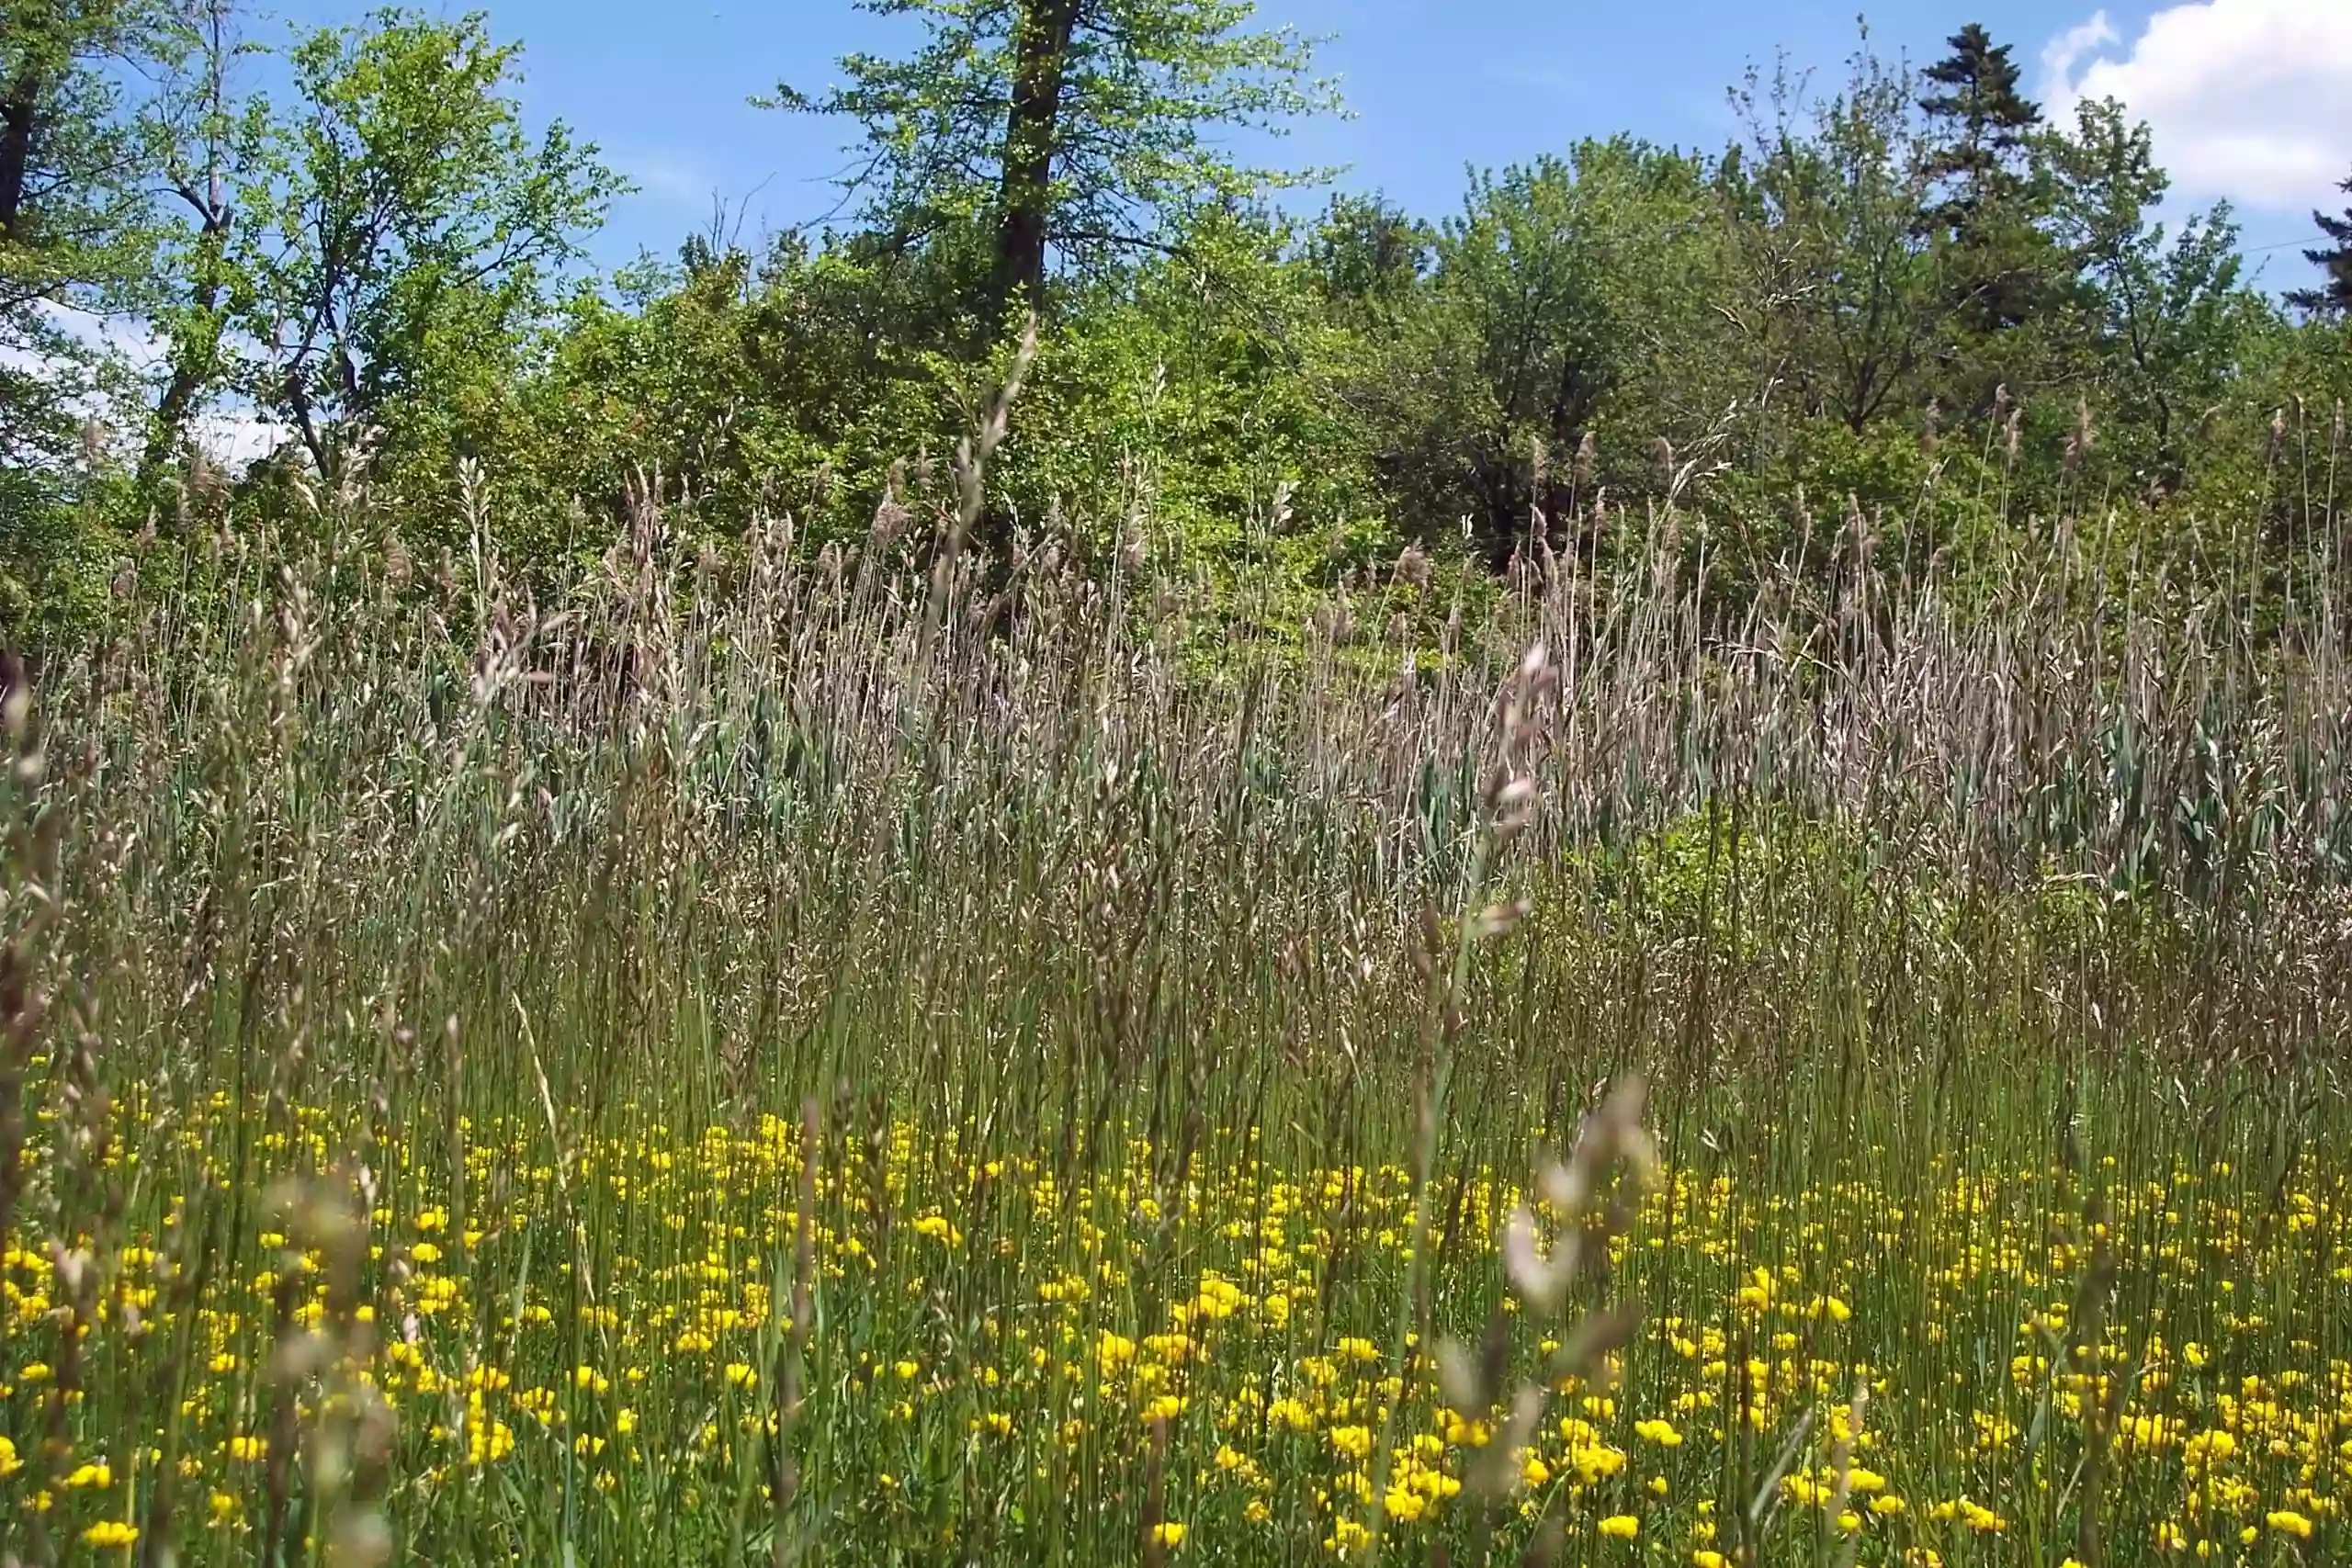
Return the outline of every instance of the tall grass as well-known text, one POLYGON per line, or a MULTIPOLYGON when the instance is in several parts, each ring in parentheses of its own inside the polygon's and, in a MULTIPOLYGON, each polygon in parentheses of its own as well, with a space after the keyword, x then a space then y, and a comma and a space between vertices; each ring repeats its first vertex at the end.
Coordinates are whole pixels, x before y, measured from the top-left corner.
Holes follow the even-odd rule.
POLYGON ((2351 1420, 2342 1102, 2351 705, 2334 523, 2156 574, 2078 525, 2022 536, 1956 584, 1847 521, 1805 522, 1724 607, 1717 545, 1685 513, 1604 513, 1559 553, 1536 532, 1498 596, 1413 557, 1340 594, 1295 646, 1236 637, 1139 550, 1089 576, 1042 546, 997 560, 964 545, 969 504, 886 508, 864 548, 800 549, 786 521, 690 561, 648 502, 596 570, 538 595, 499 566, 492 519, 430 581, 343 494, 304 546, 231 536, 154 558, 104 646, 48 653, 20 693, 3 1008, 23 1026, 0 1089, 25 1090, 4 1335, 0 1548, 39 1562, 128 1547, 144 1559, 1047 1561, 1717 1552, 1733 1561, 2140 1561, 2178 1540, 2267 1560, 2324 1546, 2351 1420), (1617 1084, 1639 1078, 1667 1166, 1645 1200, 1607 1217, 1541 1176, 1617 1084), (1496 1253, 1507 1211, 1541 1190, 1596 1260, 1560 1300, 1496 1253), (1485 1341, 1486 1365, 1440 1386, 1438 1343, 1485 1341), (2212 1429, 2246 1454, 2218 1502, 2212 1429), (1534 1377, 1541 1427, 1509 1392, 1534 1377))

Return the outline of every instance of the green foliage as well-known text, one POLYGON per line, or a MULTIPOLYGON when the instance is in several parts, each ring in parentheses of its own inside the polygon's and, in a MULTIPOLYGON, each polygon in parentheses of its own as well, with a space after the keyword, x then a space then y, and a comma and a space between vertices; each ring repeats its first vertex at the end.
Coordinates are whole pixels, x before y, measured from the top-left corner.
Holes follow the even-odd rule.
POLYGON ((386 10, 366 26, 318 30, 291 50, 296 101, 276 117, 254 176, 241 194, 241 220, 232 250, 233 324, 261 346, 242 389, 297 430, 315 466, 329 473, 357 439, 436 492, 445 493, 451 462, 484 455, 561 267, 578 254, 581 236, 600 222, 618 182, 560 122, 531 141, 511 96, 519 48, 493 43, 480 13, 449 24, 386 10))
MULTIPOLYGON (((1422 562, 1618 571, 1664 516, 1724 615, 1739 613, 1787 558, 1829 575, 1859 547, 1968 585, 2056 519, 2094 517, 2135 570, 2211 566, 2217 530, 2274 554, 2243 570, 2286 591, 2281 547, 2336 505, 2333 466, 2285 461, 2346 393, 2338 335, 2324 318, 2300 328, 2245 284, 2228 209, 2156 222, 2166 183, 2146 130, 2109 103, 2046 126, 2007 45, 1971 25, 1923 72, 1861 45, 1827 96, 1787 63, 1735 91, 1742 140, 1713 154, 1599 139, 1471 177, 1460 212, 1434 222, 1373 194, 1340 196, 1312 220, 1275 216, 1261 193, 1315 176, 1253 167, 1233 147, 1334 103, 1301 39, 1259 26, 1246 0, 874 0, 907 29, 905 53, 852 57, 831 94, 773 101, 841 117, 856 136, 849 220, 743 249, 712 236, 599 279, 580 271, 581 248, 617 183, 562 125, 526 130, 516 99, 519 52, 476 15, 443 22, 397 9, 290 40, 279 97, 243 89, 238 0, 8 0, 9 99, 38 110, 30 197, 6 243, 0 570, 17 625, 102 618, 104 591, 149 521, 185 537, 223 488, 196 448, 207 413, 263 420, 292 439, 227 496, 228 526, 310 515, 322 480, 370 487, 378 517, 433 555, 486 544, 548 585, 607 549, 645 505, 715 552, 787 513, 803 542, 924 555, 950 508, 952 454, 991 400, 1030 305, 1039 308, 1039 346, 968 540, 993 581, 1157 559, 1206 590, 1227 634, 1289 637, 1335 602, 1371 613, 1373 568, 1409 540, 1422 562), (144 376, 56 307, 107 310, 168 346, 144 376)), ((1401 607, 1415 637, 1437 636, 1426 594, 1401 607)))
MULTIPOLYGON (((792 513, 812 542, 925 543, 945 493, 947 458, 1002 368, 901 342, 890 330, 939 280, 921 266, 848 240, 814 248, 787 237, 759 257, 691 243, 678 265, 634 268, 619 299, 581 294, 546 369, 530 380, 534 496, 522 514, 567 519, 571 544, 599 550, 605 534, 587 519, 615 516, 640 491, 669 505, 673 524, 721 544, 764 516, 792 513)), ((1182 250, 1069 294, 1042 338, 1008 439, 988 476, 989 504, 979 541, 1000 570, 1045 553, 1103 571, 1121 552, 1161 558, 1227 586, 1263 571, 1288 582, 1278 620, 1296 625, 1307 590, 1387 545, 1380 502, 1343 405, 1325 392, 1345 335, 1317 323, 1310 275, 1284 256, 1283 230, 1260 220, 1211 218, 1185 232, 1182 250)))
POLYGON ((157 289, 147 312, 155 334, 168 345, 167 366, 145 434, 142 470, 153 477, 183 446, 192 423, 232 381, 236 363, 229 346, 232 295, 242 269, 231 252, 242 192, 256 174, 271 138, 270 107, 259 95, 240 98, 232 85, 232 72, 254 48, 239 40, 232 0, 180 0, 159 32, 150 66, 156 78, 155 93, 141 115, 161 192, 157 289))
POLYGON ((1396 311, 1412 299, 1430 265, 1437 231, 1380 196, 1336 195, 1305 245, 1305 259, 1326 300, 1341 319, 1361 326, 1392 323, 1396 311))
POLYGON ((1310 78, 1310 50, 1289 31, 1250 30, 1250 0, 858 0, 862 10, 915 21, 922 42, 903 58, 857 53, 840 62, 845 84, 817 98, 780 86, 773 104, 853 120, 863 133, 844 186, 864 199, 865 220, 897 247, 915 246, 960 228, 976 227, 991 235, 997 251, 989 296, 1001 306, 1015 288, 1037 289, 1052 255, 1084 276, 1098 276, 1168 243, 1198 209, 1239 203, 1301 176, 1242 164, 1221 143, 1233 130, 1276 130, 1287 119, 1332 106, 1330 87, 1310 78))
POLYGON ((1187 235, 1186 254, 1146 265, 1130 281, 1091 292, 1046 343, 1000 479, 1017 513, 1035 526, 1055 517, 1099 561, 1120 543, 1136 544, 1227 582, 1251 567, 1270 567, 1293 585, 1328 581, 1386 543, 1386 532, 1348 410, 1327 391, 1334 355, 1346 352, 1345 339, 1317 322, 1309 276, 1278 254, 1279 233, 1261 224, 1236 220, 1204 225, 1187 235))
POLYGON ((575 503, 599 522, 571 542, 593 551, 635 491, 680 504, 682 518, 713 537, 738 535, 757 516, 789 512, 837 532, 860 502, 870 513, 890 465, 942 448, 947 412, 938 360, 886 330, 899 304, 923 281, 853 244, 809 245, 787 235, 759 257, 692 241, 674 267, 646 263, 623 274, 617 295, 584 288, 572 299, 549 357, 524 394, 533 421, 526 465, 534 499, 523 514, 561 517, 575 503))
POLYGON ((2043 119, 2040 107, 2022 95, 2009 46, 1994 44, 1981 25, 1970 24, 1950 40, 1954 53, 1922 73, 1927 88, 1918 104, 1930 134, 1926 170, 1938 187, 1923 218, 1926 231, 1940 247, 1952 310, 1939 352, 1938 396, 1956 412, 1980 416, 2004 385, 2020 392, 2047 379, 2046 333, 2029 330, 2055 307, 2065 266, 2048 227, 2052 182, 2035 156, 2033 134, 2043 119))
POLYGON ((1928 155, 1928 173, 1953 185, 1937 217, 1962 230, 1992 203, 2020 189, 2019 162, 2030 144, 2030 131, 2041 121, 2041 111, 2019 91, 2020 73, 2008 45, 1996 45, 1983 25, 1971 22, 1948 40, 1953 54, 1921 72, 1928 89, 1918 102, 1928 119, 1947 127, 1945 141, 1928 155))
POLYGON ((2169 181, 2154 163, 2147 128, 2128 121, 2120 104, 2085 103, 2074 132, 2045 142, 2061 186, 2054 228, 2076 266, 2077 329, 2091 389, 2120 423, 2110 446, 2144 482, 2177 483, 2189 457, 2187 449, 2197 416, 2221 399, 2250 341, 2275 319, 2267 307, 2241 288, 2236 228, 2225 205, 2186 220, 2167 245, 2165 229, 2147 216, 2165 196, 2169 181))
POLYGON ((1498 561, 1525 532, 1532 505, 1565 518, 1594 477, 1577 474, 1570 455, 1590 435, 1615 459, 1641 451, 1650 437, 1681 438, 1703 433, 1735 394, 1719 375, 1722 321, 1708 301, 1725 262, 1704 163, 1625 139, 1581 143, 1569 156, 1475 177, 1464 214, 1447 222, 1430 245, 1427 276, 1406 296, 1412 248, 1399 231, 1364 230, 1363 220, 1388 224, 1377 210, 1339 210, 1317 254, 1330 294, 1379 306, 1358 313, 1374 343, 1347 394, 1364 412, 1394 503, 1429 536, 1467 516, 1483 548, 1498 561), (1539 492, 1534 455, 1541 447, 1554 457, 1539 492))
POLYGON ((15 362, 0 369, 0 460, 15 464, 60 454, 81 422, 65 411, 76 393, 86 391, 93 351, 85 335, 63 329, 58 311, 105 312, 136 306, 150 275, 148 214, 140 184, 142 151, 123 85, 109 62, 140 48, 153 21, 146 9, 127 0, 0 0, 0 355, 15 362))
MULTIPOLYGON (((2347 208, 2339 215, 2316 210, 2312 218, 2330 243, 2323 247, 2303 252, 2307 260, 2323 270, 2324 281, 2316 287, 2291 291, 2287 297, 2290 303, 2316 315, 2340 315, 2352 310, 2352 208, 2347 208)), ((2347 177, 2340 188, 2352 195, 2352 177, 2347 177)))
POLYGON ((1935 198, 1934 143, 1917 118, 1910 73, 1871 52, 1865 39, 1841 93, 1815 103, 1784 64, 1770 80, 1754 73, 1734 99, 1747 128, 1748 146, 1724 175, 1740 261, 1739 321, 1759 384, 1792 400, 1802 417, 1836 419, 1858 433, 1881 417, 1912 412, 1931 394, 1924 374, 1956 301, 1945 246, 1922 240, 1922 220, 1935 198))
POLYGON ((134 98, 117 62, 143 54, 159 32, 157 7, 133 0, 0 0, 0 625, 16 639, 42 628, 92 624, 120 540, 88 474, 106 436, 94 413, 120 385, 119 369, 103 335, 110 321, 150 302, 155 283, 153 220, 141 184, 150 164, 134 98))

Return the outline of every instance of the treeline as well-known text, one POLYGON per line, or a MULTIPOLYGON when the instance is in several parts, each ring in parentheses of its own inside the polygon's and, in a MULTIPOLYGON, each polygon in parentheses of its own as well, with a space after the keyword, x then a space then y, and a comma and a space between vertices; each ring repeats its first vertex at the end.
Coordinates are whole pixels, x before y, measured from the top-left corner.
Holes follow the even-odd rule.
POLYGON ((632 503, 658 502, 673 529, 721 551, 756 518, 791 513, 805 537, 921 547, 952 489, 947 462, 1035 318, 1035 360, 989 482, 979 545, 999 559, 1151 559, 1215 593, 1250 580, 1255 614, 1276 619, 1401 549, 1497 568, 1527 550, 1607 552, 1619 522, 1664 501, 1734 594, 1744 570, 1821 533, 1966 571, 2037 529, 2093 516, 2139 558, 2293 536, 2334 509, 2352 367, 2352 212, 2334 218, 2283 300, 2251 285, 2228 209, 2173 213, 2147 130, 2111 101, 2053 116, 2026 94, 2010 48, 1970 24, 1923 70, 1862 43, 1839 76, 1759 70, 1732 91, 1744 132, 1716 151, 1593 139, 1470 178, 1458 212, 1416 215, 1376 195, 1301 197, 1320 175, 1253 167, 1228 150, 1338 104, 1302 39, 1260 27, 1242 0, 864 0, 921 24, 905 56, 852 56, 820 98, 776 85, 763 102, 837 120, 853 150, 842 221, 749 241, 726 222, 606 276, 586 270, 587 245, 626 183, 565 126, 526 131, 514 98, 521 55, 485 18, 394 11, 264 44, 235 0, 0 0, 0 614, 19 634, 102 621, 111 594, 168 545, 263 525, 381 528, 413 558, 486 547, 550 581, 609 547, 632 503), (206 451, 223 419, 269 431, 277 450, 232 473, 206 451), (367 495, 365 511, 319 505, 322 488, 367 495))

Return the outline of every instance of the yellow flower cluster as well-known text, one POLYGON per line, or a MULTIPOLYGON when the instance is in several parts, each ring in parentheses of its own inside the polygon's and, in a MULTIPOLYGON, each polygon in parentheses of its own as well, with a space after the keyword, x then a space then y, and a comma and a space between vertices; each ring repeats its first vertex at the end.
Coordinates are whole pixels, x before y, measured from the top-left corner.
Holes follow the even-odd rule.
MULTIPOLYGON (((1565 1360, 1578 1324, 1547 1319, 1505 1290, 1495 1242, 1524 1183, 1474 1168, 1423 1208, 1398 1166, 1283 1168, 1238 1151, 1179 1159, 1137 1135, 1093 1168, 978 1145, 974 1130, 888 1123, 802 1179, 799 1134, 780 1118, 680 1132, 631 1117, 630 1129, 550 1154, 540 1125, 467 1125, 460 1182, 418 1145, 400 1147, 368 1206, 356 1300, 342 1296, 328 1251, 256 1229, 192 1306, 173 1306, 181 1207, 143 1224, 84 1307, 69 1306, 49 1237, 20 1237, 5 1254, 0 1516, 62 1516, 92 1549, 130 1546, 160 1468, 183 1500, 173 1525, 249 1548, 276 1470, 268 1420, 291 1366, 298 1427, 356 1418, 355 1389, 379 1399, 398 1426, 382 1495, 428 1542, 441 1509, 529 1476, 636 1507, 732 1520, 739 1498, 771 1500, 787 1451, 795 1499, 820 1500, 857 1540, 917 1541, 982 1528, 972 1500, 997 1496, 992 1549, 1018 1555, 1070 1520, 1128 1513, 1123 1549, 1274 1559, 1296 1543, 1345 1559, 1384 1536, 1432 1543, 1470 1529, 1566 1530, 1593 1559, 1737 1562, 1732 1529, 1770 1544, 1853 1537, 1864 1562, 2024 1562, 2037 1541, 2068 1539, 2093 1484, 2112 1562, 2177 1555, 2235 1561, 2264 1538, 2295 1551, 2347 1551, 2343 1497, 2352 1473, 2351 1206, 2328 1175, 2289 1184, 2265 1212, 2226 1167, 2107 1178, 2094 1220, 2056 1197, 2064 1173, 1927 1161, 1903 1180, 1870 1170, 1751 1192, 1728 1174, 1669 1168, 1608 1246, 1611 1293, 1644 1305, 1640 1329, 1603 1356, 1565 1360), (1433 1285, 1424 1322, 1499 1351, 1491 1403, 1448 1394, 1440 1348, 1399 1328, 1398 1292, 1418 1247, 1433 1285), (169 1435, 107 1425, 147 1383, 92 1368, 143 1367, 183 1333, 193 1357, 169 1435)), ((300 1112, 286 1152, 335 1146, 342 1134, 322 1112, 300 1112)))

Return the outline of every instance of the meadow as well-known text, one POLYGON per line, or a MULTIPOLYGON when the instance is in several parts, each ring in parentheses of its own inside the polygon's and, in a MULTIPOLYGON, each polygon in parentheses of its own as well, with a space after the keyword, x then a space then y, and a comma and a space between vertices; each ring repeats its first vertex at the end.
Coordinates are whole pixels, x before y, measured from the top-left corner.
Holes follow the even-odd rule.
POLYGON ((490 520, 432 566, 379 541, 361 497, 324 495, 310 544, 244 534, 146 558, 107 637, 9 670, 0 1062, 0 1558, 45 1562, 1987 1563, 2324 1562, 2352 1547, 2352 1226, 2344 1084, 2352 703, 2338 522, 2196 537, 2159 568, 2090 521, 2018 532, 1966 584, 1831 515, 1744 560, 1672 504, 1539 525, 1499 582, 1420 556, 1355 576, 1291 638, 1197 615, 1194 586, 1138 547, 1088 572, 1043 545, 994 560, 965 549, 956 507, 886 509, 861 547, 809 548, 781 521, 695 560, 644 503, 605 560, 556 591, 503 569, 490 520))

